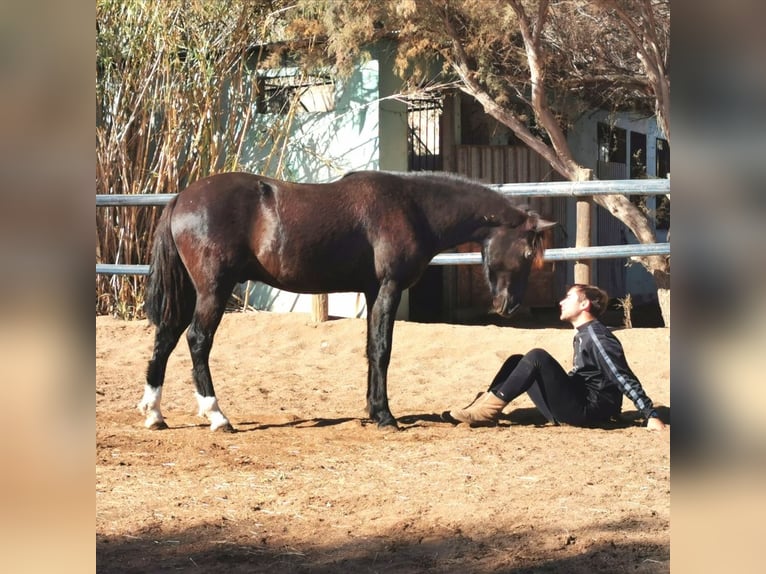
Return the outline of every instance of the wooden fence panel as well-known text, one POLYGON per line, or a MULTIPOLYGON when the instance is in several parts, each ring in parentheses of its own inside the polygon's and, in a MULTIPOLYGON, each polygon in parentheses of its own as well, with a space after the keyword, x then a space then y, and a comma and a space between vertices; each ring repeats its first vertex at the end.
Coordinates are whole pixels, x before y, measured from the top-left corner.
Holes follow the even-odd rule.
MULTIPOLYGON (((454 149, 458 173, 485 183, 517 183, 555 181, 562 180, 545 159, 525 146, 456 145, 454 149)), ((444 310, 450 310, 454 316, 486 313, 491 303, 482 268, 477 266, 471 267, 460 266, 445 274, 445 298, 449 293, 454 300, 445 301, 444 310)), ((563 265, 556 266, 554 262, 541 262, 537 264, 530 277, 530 283, 524 303, 531 307, 544 307, 553 306, 557 303, 565 278, 563 265)), ((564 223, 566 215, 566 200, 562 198, 526 198, 519 202, 540 213, 542 217, 564 223)), ((464 244, 457 248, 458 252, 479 252, 479 244, 464 244)), ((546 248, 555 247, 555 230, 547 232, 544 240, 546 248)))

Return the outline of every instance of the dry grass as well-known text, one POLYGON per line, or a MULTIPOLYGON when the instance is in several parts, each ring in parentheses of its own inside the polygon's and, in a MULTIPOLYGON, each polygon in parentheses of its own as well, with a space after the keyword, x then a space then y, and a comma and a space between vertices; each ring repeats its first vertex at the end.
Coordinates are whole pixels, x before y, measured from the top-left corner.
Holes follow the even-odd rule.
POLYGON ((624 298, 619 298, 616 300, 620 303, 618 305, 623 311, 623 323, 624 327, 628 328, 632 328, 632 320, 631 316, 633 307, 631 295, 627 294, 624 298))
MULTIPOLYGON (((245 145, 273 150, 263 163, 263 171, 279 176, 293 114, 290 109, 276 117, 273 128, 258 136, 251 130, 259 84, 255 68, 268 65, 267 54, 252 47, 265 45, 270 39, 275 2, 207 2, 191 3, 175 0, 150 4, 132 0, 118 2, 102 0, 97 3, 96 194, 175 193, 193 181, 211 174, 239 169, 245 145)), ((162 208, 102 207, 96 210, 96 263, 148 264, 154 230, 162 208)), ((111 314, 126 318, 142 317, 144 277, 100 275, 96 279, 96 314, 111 314)))

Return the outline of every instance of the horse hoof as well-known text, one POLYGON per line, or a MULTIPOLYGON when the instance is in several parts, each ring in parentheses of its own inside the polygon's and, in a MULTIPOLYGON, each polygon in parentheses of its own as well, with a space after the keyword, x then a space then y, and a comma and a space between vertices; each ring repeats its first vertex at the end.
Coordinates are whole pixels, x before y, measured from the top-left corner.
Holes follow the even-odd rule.
POLYGON ((211 428, 211 431, 215 432, 228 433, 236 433, 236 429, 228 422, 225 424, 215 428, 211 428))
POLYGON ((383 421, 378 421, 378 430, 386 432, 394 432, 400 430, 399 426, 394 418, 390 418, 383 421))
POLYGON ((162 421, 157 421, 147 426, 148 430, 164 430, 169 428, 166 422, 164 420, 162 421))

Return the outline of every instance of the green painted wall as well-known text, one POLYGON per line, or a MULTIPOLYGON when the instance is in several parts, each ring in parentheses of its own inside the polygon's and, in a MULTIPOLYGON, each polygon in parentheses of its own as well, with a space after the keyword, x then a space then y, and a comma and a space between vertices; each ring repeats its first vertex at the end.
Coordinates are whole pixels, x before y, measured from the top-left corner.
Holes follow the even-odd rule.
POLYGON ((360 66, 348 80, 336 82, 335 110, 323 113, 298 113, 292 119, 276 114, 255 114, 250 129, 253 134, 250 144, 246 145, 240 159, 243 168, 249 171, 276 176, 280 169, 284 179, 303 182, 325 182, 334 180, 350 171, 365 169, 403 171, 407 169, 407 143, 406 104, 397 101, 381 99, 399 90, 400 83, 386 65, 382 67, 379 60, 373 59, 360 66), (280 140, 286 131, 290 134, 286 142, 280 140), (254 143, 266 139, 262 145, 254 143), (269 132, 271 137, 263 138, 269 132))
MULTIPOLYGON (((406 104, 385 97, 400 90, 401 83, 393 74, 390 63, 373 59, 360 66, 348 80, 336 83, 335 111, 323 113, 304 113, 295 115, 291 125, 287 125, 287 117, 274 114, 255 115, 251 126, 253 136, 251 143, 242 150, 241 163, 244 170, 269 175, 276 175, 281 165, 282 178, 293 181, 319 183, 333 181, 352 170, 374 170, 407 171, 407 121, 406 104), (275 141, 279 141, 286 130, 290 135, 280 148, 284 150, 281 163, 272 150, 275 141), (272 137, 263 146, 252 143, 263 139, 263 133, 271 133, 272 137)), ((258 309, 282 312, 311 312, 311 296, 283 291, 258 283, 248 285, 248 301, 258 309)), ((354 293, 329 295, 329 313, 334 316, 363 317, 366 313, 364 297, 354 293)), ((397 318, 407 319, 409 307, 407 293, 404 293, 397 318)))

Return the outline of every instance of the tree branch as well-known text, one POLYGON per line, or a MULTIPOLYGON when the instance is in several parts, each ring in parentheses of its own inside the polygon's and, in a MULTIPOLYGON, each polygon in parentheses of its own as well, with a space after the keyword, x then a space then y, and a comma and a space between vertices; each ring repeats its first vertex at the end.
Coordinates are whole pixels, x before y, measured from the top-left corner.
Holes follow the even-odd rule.
POLYGON ((567 178, 572 169, 563 161, 557 153, 532 133, 527 125, 519 119, 517 115, 505 107, 500 106, 490 94, 476 81, 474 71, 470 68, 469 59, 463 47, 461 39, 446 11, 442 13, 445 29, 452 42, 452 53, 451 64, 463 83, 460 89, 475 98, 489 115, 510 128, 520 140, 551 163, 554 169, 567 178))
POLYGON ((548 2, 541 2, 539 6, 537 28, 537 34, 533 33, 532 26, 526 13, 519 0, 508 0, 509 4, 516 14, 524 43, 528 62, 531 84, 531 99, 532 107, 540 124, 547 132, 551 140, 552 147, 560 160, 563 170, 557 169, 561 174, 571 180, 576 179, 578 173, 581 168, 573 158, 565 135, 559 122, 551 111, 546 99, 545 88, 545 71, 540 36, 548 9, 548 2))
POLYGON ((658 30, 652 7, 651 0, 639 0, 639 6, 641 18, 641 24, 636 23, 616 0, 596 0, 596 4, 603 10, 612 10, 620 21, 624 24, 637 51, 636 55, 646 71, 648 82, 651 87, 656 99, 655 111, 659 127, 670 142, 670 81, 665 64, 666 58, 660 50, 657 34, 658 30))

